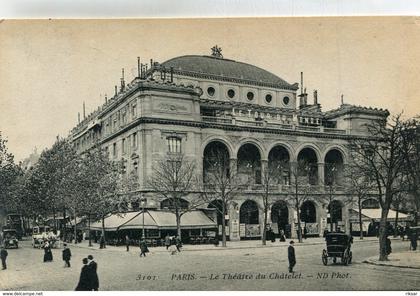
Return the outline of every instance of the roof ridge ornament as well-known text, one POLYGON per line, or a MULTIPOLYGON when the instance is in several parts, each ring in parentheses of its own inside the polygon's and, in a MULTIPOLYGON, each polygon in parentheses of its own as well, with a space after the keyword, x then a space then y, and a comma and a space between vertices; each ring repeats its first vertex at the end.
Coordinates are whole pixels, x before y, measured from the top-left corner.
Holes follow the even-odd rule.
POLYGON ((222 48, 217 45, 216 45, 212 47, 211 50, 212 51, 211 56, 218 58, 223 58, 223 56, 221 52, 222 52, 222 48))

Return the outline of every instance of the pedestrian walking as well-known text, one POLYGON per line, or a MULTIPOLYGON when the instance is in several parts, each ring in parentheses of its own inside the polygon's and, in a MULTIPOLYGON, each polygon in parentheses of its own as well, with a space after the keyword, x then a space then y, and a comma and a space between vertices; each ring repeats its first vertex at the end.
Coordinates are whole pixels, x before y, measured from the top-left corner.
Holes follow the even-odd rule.
POLYGON ((181 252, 182 244, 181 240, 177 235, 175 238, 175 242, 176 248, 178 252, 181 252))
POLYGON ((83 258, 82 262, 83 264, 80 276, 79 281, 75 289, 75 291, 90 291, 92 290, 91 285, 91 274, 90 269, 88 265, 88 260, 87 258, 83 258))
POLYGON ((410 230, 409 237, 410 235, 410 249, 414 251, 416 251, 417 247, 417 230, 410 230))
POLYGON ((130 239, 128 235, 125 236, 126 251, 128 252, 129 251, 130 239))
POLYGON ((144 256, 145 257, 146 257, 146 253, 149 252, 146 242, 143 238, 140 242, 140 257, 144 256))
POLYGON ((279 235, 279 241, 281 242, 285 242, 286 240, 285 234, 283 229, 281 229, 279 235))
POLYGON ((386 237, 386 255, 390 255, 392 252, 391 243, 391 239, 390 241, 389 237, 386 237))
POLYGON ((89 286, 91 292, 91 290, 95 291, 98 291, 99 287, 99 281, 97 271, 97 264, 94 260, 93 256, 91 255, 90 255, 86 258, 88 258, 88 261, 90 285, 89 286))
POLYGON ((65 260, 65 264, 64 267, 71 267, 70 262, 70 260, 72 255, 70 250, 67 245, 68 244, 64 244, 64 248, 62 252, 62 258, 64 262, 65 260))
POLYGON ((44 245, 44 258, 43 262, 46 263, 44 262, 49 262, 53 261, 53 255, 51 249, 50 243, 47 240, 44 245))
POLYGON ((101 249, 105 248, 105 239, 103 235, 104 234, 102 234, 99 240, 100 248, 101 249))
POLYGON ((165 237, 165 244, 167 251, 168 249, 169 248, 171 244, 171 240, 169 235, 168 233, 165 237))
POLYGON ((7 250, 2 245, 0 252, 0 256, 2 264, 2 270, 6 270, 7 268, 6 261, 8 254, 7 250))
POLYGON ((296 261, 294 245, 294 241, 292 240, 289 245, 288 250, 288 254, 289 268, 289 272, 292 273, 293 271, 294 266, 296 265, 296 261))

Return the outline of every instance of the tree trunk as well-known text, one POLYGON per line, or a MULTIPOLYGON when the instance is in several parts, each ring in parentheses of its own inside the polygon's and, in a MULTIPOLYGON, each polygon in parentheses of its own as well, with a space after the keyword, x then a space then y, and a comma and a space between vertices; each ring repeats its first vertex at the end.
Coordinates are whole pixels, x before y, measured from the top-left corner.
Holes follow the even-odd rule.
POLYGON ((66 209, 67 208, 63 207, 63 216, 64 220, 63 221, 64 223, 62 231, 63 233, 63 241, 65 241, 66 237, 66 229, 67 225, 66 220, 66 209))
POLYGON ((103 245, 104 243, 103 248, 106 248, 106 243, 105 228, 105 216, 102 216, 102 229, 103 245))
POLYGON ((396 210, 396 214, 394 228, 394 237, 397 237, 398 233, 398 223, 399 209, 399 205, 397 204, 396 210))
POLYGON ((77 219, 76 211, 74 211, 74 232, 75 244, 77 244, 77 230, 76 217, 77 219))
POLYGON ((182 239, 181 234, 181 222, 180 224, 181 217, 179 211, 179 210, 177 207, 175 211, 176 219, 177 231, 177 235, 180 240, 182 239))
POLYGON ((379 261, 386 261, 388 260, 386 252, 386 248, 387 230, 387 218, 389 210, 388 208, 383 208, 381 212, 381 216, 379 232, 379 261))
POLYGON ((358 201, 358 208, 359 214, 358 213, 359 220, 360 238, 362 241, 363 237, 363 230, 362 213, 362 206, 361 199, 359 196, 358 201))
POLYGON ((226 224, 225 216, 226 210, 226 206, 225 202, 222 202, 222 247, 226 247, 226 228, 225 224, 226 224))
POLYGON ((88 217, 88 227, 89 243, 89 247, 92 247, 91 234, 90 226, 91 224, 91 216, 89 212, 88 217))
POLYGON ((302 234, 301 227, 300 212, 299 205, 300 204, 296 203, 296 208, 298 224, 298 229, 297 233, 298 235, 298 239, 299 243, 302 243, 302 234))
POLYGON ((264 205, 264 213, 263 230, 262 241, 262 245, 266 245, 266 238, 267 240, 266 233, 267 223, 268 207, 268 200, 264 205))

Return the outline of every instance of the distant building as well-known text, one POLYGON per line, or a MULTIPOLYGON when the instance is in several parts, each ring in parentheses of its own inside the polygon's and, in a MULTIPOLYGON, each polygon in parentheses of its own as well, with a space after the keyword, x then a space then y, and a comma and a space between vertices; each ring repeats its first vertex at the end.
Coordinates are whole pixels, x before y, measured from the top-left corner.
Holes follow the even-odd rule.
MULTIPOLYGON (((103 105, 80 122, 71 132, 74 145, 80 152, 90 148, 97 141, 107 150, 111 159, 124 161, 127 173, 134 172, 138 177, 144 193, 150 207, 161 208, 165 201, 160 204, 154 193, 146 187, 146 179, 151 176, 153 164, 170 153, 182 153, 190 159, 196 160, 201 171, 206 175, 205 161, 211 149, 218 149, 228 153, 240 176, 248 185, 243 194, 239 197, 228 211, 228 233, 231 240, 259 237, 262 231, 263 207, 261 198, 262 188, 262 172, 268 163, 275 161, 295 162, 304 158, 312 167, 307 173, 307 181, 313 188, 313 195, 301 206, 301 220, 310 235, 322 235, 323 230, 327 228, 327 213, 329 207, 335 207, 335 217, 331 217, 336 226, 349 231, 349 205, 344 204, 343 177, 343 168, 348 161, 347 143, 350 138, 366 134, 363 124, 373 120, 386 118, 389 114, 387 110, 342 104, 338 109, 323 112, 316 91, 310 103, 306 91, 296 83, 292 84, 269 72, 256 66, 221 57, 220 49, 215 47, 211 56, 190 55, 177 57, 161 63, 151 61, 150 69, 139 70, 139 76, 126 85, 122 78, 120 90, 103 105), (321 196, 325 196, 327 183, 335 187, 333 202, 329 205, 321 196), (331 172, 332 166, 334 170, 333 178, 331 172)), ((287 194, 290 190, 290 172, 284 171, 278 185, 273 188, 269 222, 276 233, 282 229, 292 236, 296 235, 296 215, 292 202, 287 201, 287 194)), ((209 207, 217 206, 216 200, 209 207)))

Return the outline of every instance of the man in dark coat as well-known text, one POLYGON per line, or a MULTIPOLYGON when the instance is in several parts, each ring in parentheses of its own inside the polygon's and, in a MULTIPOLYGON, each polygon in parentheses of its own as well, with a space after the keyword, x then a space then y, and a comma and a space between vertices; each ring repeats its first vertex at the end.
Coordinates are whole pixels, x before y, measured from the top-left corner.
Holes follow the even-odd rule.
POLYGON ((143 238, 140 242, 140 257, 144 256, 145 257, 146 257, 146 253, 149 252, 146 241, 143 238))
POLYGON ((91 277, 90 269, 88 265, 88 260, 87 258, 83 258, 82 262, 83 264, 81 271, 79 282, 75 290, 78 291, 90 291, 92 290, 91 286, 91 282, 90 275, 91 277))
POLYGON ((98 291, 99 287, 99 281, 97 271, 97 264, 94 260, 93 256, 91 255, 88 256, 89 263, 88 263, 90 278, 90 290, 98 291))
POLYGON ((293 272, 293 269, 296 263, 295 250, 293 246, 294 244, 294 240, 290 241, 290 244, 288 248, 288 254, 289 268, 289 272, 293 272))
POLYGON ((417 230, 410 230, 409 234, 408 234, 410 238, 410 244, 411 250, 415 251, 417 248, 417 240, 418 236, 417 234, 417 230))
POLYGON ((175 244, 178 252, 181 252, 182 244, 181 240, 177 235, 175 238, 175 244))
POLYGON ((125 236, 126 251, 128 252, 129 250, 130 240, 128 235, 125 236))
POLYGON ((70 250, 67 245, 68 244, 64 244, 64 248, 62 252, 62 258, 65 262, 64 268, 65 267, 71 267, 70 262, 70 260, 72 255, 70 250))
POLYGON ((2 246, 0 252, 0 256, 2 263, 2 270, 6 270, 7 268, 6 261, 8 254, 7 250, 2 246))

